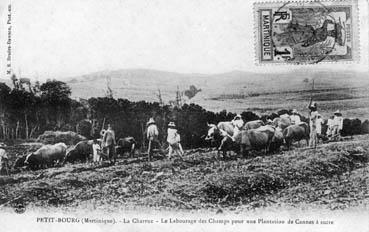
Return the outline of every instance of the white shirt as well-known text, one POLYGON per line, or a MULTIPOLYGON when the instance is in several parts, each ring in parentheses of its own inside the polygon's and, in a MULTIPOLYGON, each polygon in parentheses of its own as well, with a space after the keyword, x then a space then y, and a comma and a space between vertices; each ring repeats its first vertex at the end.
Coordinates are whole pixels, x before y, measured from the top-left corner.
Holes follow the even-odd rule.
POLYGON ((321 134, 322 129, 323 119, 321 118, 317 118, 316 121, 316 130, 318 134, 321 134))
POLYGON ((98 151, 100 151, 100 149, 101 149, 99 144, 93 144, 92 146, 93 150, 93 154, 94 156, 98 155, 98 151))
POLYGON ((5 150, 0 148, 0 157, 8 158, 5 150))
POLYGON ((328 128, 330 128, 334 125, 333 120, 334 119, 329 118, 327 122, 328 128))
POLYGON ((310 114, 310 126, 311 130, 314 129, 316 129, 317 125, 318 112, 316 111, 312 111, 310 114))
POLYGON ((292 124, 296 124, 297 126, 297 124, 301 123, 301 120, 299 115, 292 115, 290 116, 291 122, 292 124))
POLYGON ((180 142, 180 136, 177 132, 177 129, 172 128, 168 128, 167 133, 167 142, 170 144, 174 144, 178 142, 180 142))
POLYGON ((6 151, 4 149, 0 149, 0 169, 3 165, 3 159, 7 160, 8 158, 6 151))
POLYGON ((154 124, 150 124, 152 125, 148 126, 147 131, 147 138, 153 138, 158 136, 159 134, 157 126, 154 124))
POLYGON ((341 116, 334 116, 333 123, 334 126, 338 126, 338 127, 341 131, 343 127, 343 117, 341 116))

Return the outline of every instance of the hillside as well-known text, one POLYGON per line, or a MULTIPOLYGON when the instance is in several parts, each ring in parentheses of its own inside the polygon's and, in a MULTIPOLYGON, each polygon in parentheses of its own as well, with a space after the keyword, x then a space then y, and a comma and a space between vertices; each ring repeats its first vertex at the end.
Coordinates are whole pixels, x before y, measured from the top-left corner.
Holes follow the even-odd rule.
POLYGON ((104 96, 107 84, 106 78, 111 77, 111 87, 116 98, 127 98, 134 101, 144 100, 149 101, 159 101, 156 95, 160 89, 164 102, 168 103, 170 100, 174 100, 177 87, 182 91, 188 89, 191 84, 202 90, 191 100, 185 99, 187 103, 196 103, 209 110, 218 111, 225 109, 234 112, 241 112, 247 110, 255 111, 259 113, 268 113, 284 108, 295 108, 306 114, 306 107, 311 95, 311 79, 315 78, 315 86, 314 99, 318 101, 322 112, 327 116, 338 108, 345 113, 347 117, 367 118, 369 111, 368 105, 369 99, 369 77, 368 73, 342 72, 336 72, 321 70, 298 69, 289 73, 258 74, 238 71, 220 74, 203 75, 199 74, 186 74, 140 69, 105 71, 68 79, 68 83, 72 88, 74 98, 87 98, 95 96, 104 96))
MULTIPOLYGON (((346 71, 340 72, 325 70, 297 69, 287 73, 256 73, 237 71, 219 74, 185 74, 145 69, 122 69, 124 70, 106 71, 62 79, 72 88, 72 97, 76 99, 81 98, 100 97, 105 96, 107 88, 107 76, 111 81, 110 85, 115 98, 126 98, 132 101, 158 101, 157 93, 159 89, 165 103, 175 99, 177 88, 181 91, 187 90, 191 84, 202 90, 191 100, 184 96, 185 103, 196 103, 211 111, 220 111, 225 109, 232 112, 253 111, 260 114, 273 112, 286 108, 290 109, 294 108, 307 115, 306 107, 311 96, 312 79, 315 78, 315 89, 313 96, 318 103, 320 112, 326 117, 330 116, 332 112, 338 109, 342 111, 345 117, 365 119, 369 118, 369 74, 346 71)), ((10 85, 10 81, 4 79, 3 81, 10 85)))

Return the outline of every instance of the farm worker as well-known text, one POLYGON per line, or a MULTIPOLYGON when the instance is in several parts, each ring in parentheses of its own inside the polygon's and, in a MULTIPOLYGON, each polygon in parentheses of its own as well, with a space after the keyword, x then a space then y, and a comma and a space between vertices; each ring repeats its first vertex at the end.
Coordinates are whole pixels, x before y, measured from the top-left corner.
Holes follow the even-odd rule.
POLYGON ((319 138, 323 138, 322 135, 322 126, 324 122, 324 121, 320 114, 317 115, 316 124, 316 128, 318 140, 319 142, 319 138))
POLYGON ((92 147, 93 151, 93 162, 95 163, 99 163, 101 160, 100 154, 101 150, 101 148, 96 139, 95 140, 94 138, 92 147))
POLYGON ((295 109, 292 110, 292 115, 290 116, 291 122, 291 124, 295 124, 297 125, 301 123, 301 120, 299 115, 298 114, 297 110, 295 109))
POLYGON ((176 126, 174 122, 170 122, 168 125, 167 136, 167 141, 169 144, 169 151, 168 158, 171 159, 172 155, 175 153, 177 153, 181 158, 184 152, 180 143, 180 136, 177 131, 176 126))
POLYGON ((317 144, 317 121, 318 117, 317 104, 314 102, 312 102, 309 107, 310 111, 309 119, 310 131, 310 135, 309 146, 312 148, 316 148, 317 144))
POLYGON ((333 122, 334 116, 332 116, 328 119, 327 123, 327 127, 328 125, 327 131, 326 133, 328 137, 331 137, 332 135, 334 123, 333 122))
POLYGON ((102 146, 103 148, 104 153, 108 155, 110 162, 112 157, 113 159, 114 157, 114 164, 116 160, 115 151, 115 146, 116 142, 115 137, 115 133, 112 128, 110 124, 108 124, 108 128, 103 134, 102 146))
POLYGON ((341 129, 342 131, 343 125, 343 118, 341 113, 338 109, 334 114, 333 122, 332 133, 332 137, 334 137, 339 136, 341 129))
POLYGON ((7 154, 5 150, 0 148, 0 175, 9 175, 9 166, 8 159, 9 161, 7 154))
POLYGON ((159 138, 158 140, 159 132, 157 126, 154 119, 151 117, 147 123, 147 130, 146 134, 148 141, 148 159, 150 162, 154 145, 158 145, 159 143, 159 138))
POLYGON ((242 118, 240 114, 237 114, 231 122, 234 127, 234 132, 232 138, 233 141, 235 141, 235 140, 241 131, 244 125, 244 120, 243 122, 242 118))

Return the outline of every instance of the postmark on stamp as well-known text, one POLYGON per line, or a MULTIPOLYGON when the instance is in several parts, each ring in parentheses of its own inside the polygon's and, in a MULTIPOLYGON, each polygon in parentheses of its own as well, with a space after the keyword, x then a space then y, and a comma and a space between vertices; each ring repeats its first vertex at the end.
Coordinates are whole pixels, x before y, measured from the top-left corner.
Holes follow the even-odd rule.
POLYGON ((320 1, 301 1, 279 2, 271 2, 255 3, 255 19, 257 24, 256 39, 256 47, 258 62, 260 64, 271 63, 310 64, 322 62, 355 61, 358 59, 359 47, 358 42, 357 0, 339 0, 335 1, 325 0, 320 1))

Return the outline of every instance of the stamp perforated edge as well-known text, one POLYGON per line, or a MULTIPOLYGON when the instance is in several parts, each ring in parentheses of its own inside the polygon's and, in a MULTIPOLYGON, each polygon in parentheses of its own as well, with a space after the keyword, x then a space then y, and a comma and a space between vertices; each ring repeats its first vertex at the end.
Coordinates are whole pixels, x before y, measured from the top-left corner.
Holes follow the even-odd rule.
POLYGON ((258 66, 275 66, 296 65, 294 66, 302 65, 306 66, 311 65, 340 64, 355 64, 359 63, 361 58, 360 29, 360 13, 358 0, 303 0, 290 0, 286 1, 280 0, 273 0, 267 1, 254 1, 253 6, 253 10, 254 28, 253 26, 254 34, 254 64, 258 66), (352 31, 353 37, 353 45, 355 52, 353 52, 352 60, 345 60, 331 61, 333 60, 318 62, 311 63, 305 62, 273 62, 260 62, 260 50, 258 47, 260 36, 259 29, 258 14, 257 10, 259 5, 276 4, 297 3, 321 3, 327 2, 330 3, 340 3, 338 2, 352 3, 352 8, 353 18, 356 25, 352 31))

